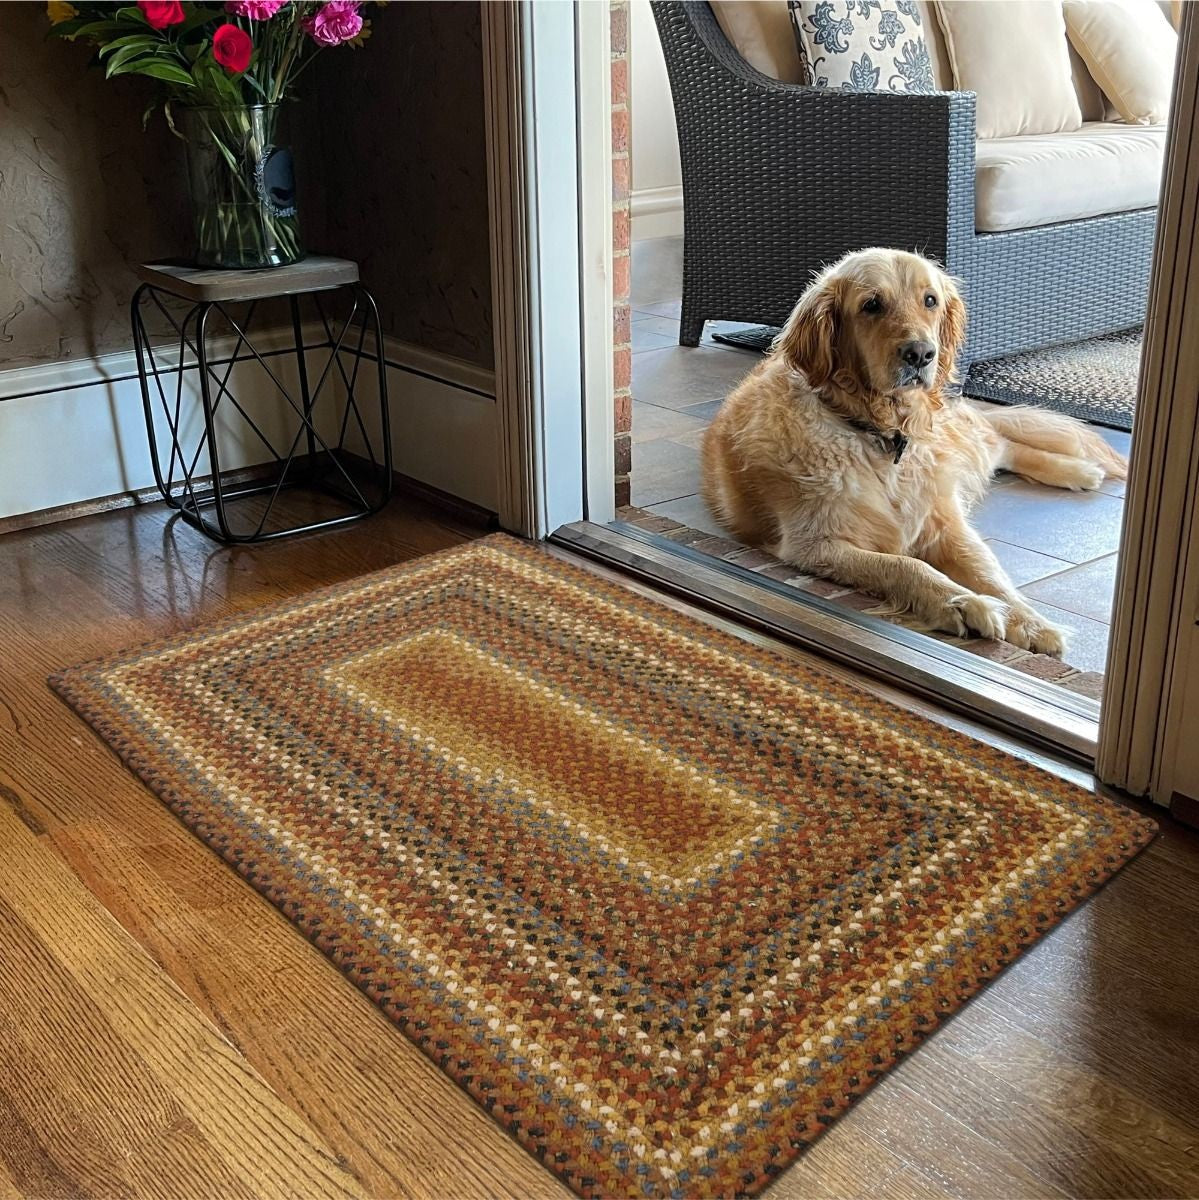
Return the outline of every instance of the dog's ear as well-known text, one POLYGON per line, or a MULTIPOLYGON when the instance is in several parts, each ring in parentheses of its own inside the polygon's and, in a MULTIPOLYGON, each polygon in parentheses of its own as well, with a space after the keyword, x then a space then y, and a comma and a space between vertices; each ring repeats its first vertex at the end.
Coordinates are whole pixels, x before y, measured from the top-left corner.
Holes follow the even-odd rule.
POLYGON ((803 372, 812 388, 819 388, 831 379, 837 368, 836 346, 839 320, 839 289, 831 278, 824 276, 815 281, 804 294, 792 312, 776 343, 776 347, 791 367, 803 372))
POLYGON ((967 317, 966 307, 955 281, 946 275, 943 280, 945 299, 939 337, 940 345, 936 378, 936 386, 938 390, 957 380, 956 361, 965 340, 967 317))

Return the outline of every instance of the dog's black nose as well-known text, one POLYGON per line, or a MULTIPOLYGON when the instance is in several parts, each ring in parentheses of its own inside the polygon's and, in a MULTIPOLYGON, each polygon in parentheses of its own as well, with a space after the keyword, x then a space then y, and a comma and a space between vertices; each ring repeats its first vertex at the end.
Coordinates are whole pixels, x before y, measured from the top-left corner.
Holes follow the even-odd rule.
POLYGON ((925 340, 914 340, 903 344, 899 349, 899 353, 904 362, 914 368, 922 368, 932 361, 936 356, 936 348, 932 342, 925 340))

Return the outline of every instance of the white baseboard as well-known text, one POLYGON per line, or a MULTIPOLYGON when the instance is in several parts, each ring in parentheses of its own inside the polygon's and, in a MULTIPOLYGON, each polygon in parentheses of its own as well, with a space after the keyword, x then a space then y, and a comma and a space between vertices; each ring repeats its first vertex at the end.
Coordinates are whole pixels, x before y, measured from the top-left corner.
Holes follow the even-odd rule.
MULTIPOLYGON (((154 484, 134 354, 130 351, 83 360, 33 365, 0 371, 0 520, 142 491, 154 484)), ((498 507, 496 422, 494 373, 466 362, 392 339, 384 340, 395 470, 493 512, 498 507)), ((269 435, 285 433, 289 411, 255 363, 236 366, 230 387, 269 435)), ((266 461, 260 442, 243 429, 236 437, 229 426, 221 440, 223 467, 232 470, 266 461)), ((289 333, 282 331, 276 339, 266 335, 255 344, 280 355, 271 368, 293 383, 294 360, 282 353, 289 333)), ((363 367, 360 407, 373 408, 375 373, 363 367)), ((320 350, 311 352, 310 377, 319 377, 320 350)), ((184 397, 185 409, 198 410, 198 399, 193 388, 184 397)))
POLYGON ((683 195, 681 186, 634 190, 630 197, 631 236, 634 241, 652 238, 683 235, 683 195))
POLYGON ((391 337, 385 337, 385 358, 392 367, 424 375, 457 388, 478 393, 494 400, 496 388, 494 370, 391 337))
MULTIPOLYGON (((135 352, 131 349, 93 357, 19 366, 0 370, 0 401, 31 396, 44 396, 51 393, 98 384, 110 384, 137 378, 137 362, 135 352)), ((254 333, 255 347, 265 355, 276 355, 293 345, 291 330, 280 328, 254 333)), ((236 344, 236 338, 230 336, 213 339, 210 343, 214 365, 226 360, 236 344)), ((175 362, 170 345, 156 343, 155 351, 162 362, 175 362)), ((315 341, 324 336, 319 326, 305 326, 305 338, 315 341)))
POLYGON ((395 470, 491 512, 499 511, 499 443, 494 371, 394 339, 386 339, 389 409, 395 470))

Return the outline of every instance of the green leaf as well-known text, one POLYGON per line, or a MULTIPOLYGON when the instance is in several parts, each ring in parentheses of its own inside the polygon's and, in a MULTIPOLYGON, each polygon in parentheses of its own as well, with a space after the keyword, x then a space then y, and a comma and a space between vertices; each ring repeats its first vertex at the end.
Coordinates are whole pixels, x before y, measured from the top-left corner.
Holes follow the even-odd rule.
POLYGON ((208 22, 222 16, 221 8, 202 6, 198 6, 179 26, 174 27, 182 37, 208 22))
POLYGON ((131 34, 112 40, 101 47, 98 52, 101 58, 123 48, 138 46, 148 51, 152 50, 162 44, 161 39, 141 33, 131 34))
POLYGON ((181 140, 186 141, 185 137, 178 129, 175 123, 172 107, 172 102, 169 98, 163 105, 163 110, 165 119, 170 130, 173 135, 181 140))
POLYGON ((109 58, 105 72, 105 77, 109 78, 120 72, 121 65, 145 53, 145 45, 127 45, 119 48, 109 58))
POLYGON ((125 62, 108 72, 110 76, 125 74, 140 74, 163 81, 189 87, 195 87, 196 83, 191 74, 178 64, 155 58, 143 58, 125 62))
POLYGON ((208 54, 197 62, 193 69, 197 83, 211 96, 212 102, 218 106, 230 106, 239 107, 246 102, 240 84, 240 77, 231 76, 208 54))

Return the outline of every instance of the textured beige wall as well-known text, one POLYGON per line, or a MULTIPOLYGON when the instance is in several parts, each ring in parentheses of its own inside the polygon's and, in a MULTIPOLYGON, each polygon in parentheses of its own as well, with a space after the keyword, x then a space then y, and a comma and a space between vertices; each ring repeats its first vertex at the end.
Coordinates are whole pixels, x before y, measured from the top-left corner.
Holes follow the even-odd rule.
POLYGON ((98 71, 85 69, 89 56, 85 48, 47 39, 44 4, 0 2, 0 368, 90 356, 129 347, 128 300, 135 284, 128 263, 177 250, 187 228, 185 201, 176 172, 183 170, 182 145, 158 122, 144 135, 140 121, 148 92, 141 80, 104 81, 98 71))
MULTIPOLYGON (((492 352, 480 18, 475 0, 450 3, 404 3, 373 11, 375 35, 362 51, 329 51, 314 67, 295 115, 301 218, 308 247, 357 258, 377 296, 386 330, 403 339, 490 367, 492 352)), ((186 251, 189 239, 182 146, 156 118, 147 134, 140 127, 148 87, 139 80, 106 81, 86 65, 87 49, 46 39, 42 3, 0 3, 0 368, 95 355, 129 347, 127 303, 135 284, 129 263, 186 251)))

